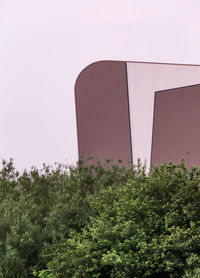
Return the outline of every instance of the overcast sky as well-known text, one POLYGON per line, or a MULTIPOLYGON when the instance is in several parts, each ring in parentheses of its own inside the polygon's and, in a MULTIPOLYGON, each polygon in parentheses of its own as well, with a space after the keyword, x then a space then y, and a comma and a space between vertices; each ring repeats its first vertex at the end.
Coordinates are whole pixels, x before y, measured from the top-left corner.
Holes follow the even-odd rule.
POLYGON ((74 95, 74 85, 76 78, 81 70, 90 63, 99 60, 117 60, 167 62, 200 64, 200 0, 67 0, 0 0, 0 125, 1 129, 0 144, 0 157, 5 159, 14 158, 15 164, 18 169, 30 168, 31 164, 40 168, 43 162, 49 163, 60 162, 68 164, 77 161, 77 140, 74 95))

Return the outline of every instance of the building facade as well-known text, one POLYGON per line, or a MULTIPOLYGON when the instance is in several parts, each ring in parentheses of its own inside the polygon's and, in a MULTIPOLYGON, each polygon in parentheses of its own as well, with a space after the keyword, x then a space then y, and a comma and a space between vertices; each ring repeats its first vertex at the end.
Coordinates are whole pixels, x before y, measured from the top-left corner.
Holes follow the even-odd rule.
POLYGON ((190 65, 155 63, 112 61, 100 61, 87 66, 80 74, 77 79, 75 86, 75 92, 77 127, 79 156, 86 158, 89 156, 98 157, 101 161, 112 156, 117 160, 122 159, 124 165, 136 164, 138 158, 149 167, 152 164, 159 164, 170 161, 179 162, 184 157, 188 166, 195 165, 200 165, 200 147, 200 127, 197 122, 200 122, 200 112, 197 111, 200 104, 200 65, 190 65))

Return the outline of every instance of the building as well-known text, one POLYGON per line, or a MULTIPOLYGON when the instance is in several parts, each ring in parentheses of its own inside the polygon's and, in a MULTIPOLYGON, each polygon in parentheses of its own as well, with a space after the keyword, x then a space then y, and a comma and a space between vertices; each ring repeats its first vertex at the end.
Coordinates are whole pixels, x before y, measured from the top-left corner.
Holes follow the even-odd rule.
POLYGON ((200 108, 200 76, 200 65, 171 64, 157 63, 132 62, 114 61, 100 61, 87 66, 80 74, 77 79, 75 86, 75 93, 77 124, 79 155, 84 157, 93 156, 101 160, 113 156, 116 160, 120 158, 126 166, 130 163, 136 164, 139 157, 144 163, 146 160, 147 168, 152 164, 160 164, 168 161, 179 162, 184 157, 188 166, 193 165, 200 165, 200 108))

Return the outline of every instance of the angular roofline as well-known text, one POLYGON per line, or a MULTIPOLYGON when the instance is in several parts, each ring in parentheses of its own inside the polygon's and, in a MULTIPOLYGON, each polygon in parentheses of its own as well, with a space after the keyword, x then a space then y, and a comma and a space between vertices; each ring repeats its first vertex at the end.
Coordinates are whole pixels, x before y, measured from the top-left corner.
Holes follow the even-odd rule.
POLYGON ((169 91, 181 89, 193 87, 200 86, 200 84, 198 83, 196 84, 188 85, 179 87, 175 87, 173 88, 167 89, 156 91, 155 90, 155 94, 164 92, 169 91))
POLYGON ((179 63, 173 63, 159 62, 152 62, 138 61, 126 61, 124 62, 130 63, 134 63, 149 64, 159 64, 168 65, 172 65, 187 66, 200 66, 200 64, 193 64, 179 63))

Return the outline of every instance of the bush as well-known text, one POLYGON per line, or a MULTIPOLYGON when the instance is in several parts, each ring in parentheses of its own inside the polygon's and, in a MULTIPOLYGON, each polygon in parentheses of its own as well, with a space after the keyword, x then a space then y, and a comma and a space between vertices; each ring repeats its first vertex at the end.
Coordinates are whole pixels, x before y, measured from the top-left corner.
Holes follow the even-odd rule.
POLYGON ((48 278, 74 278, 91 277, 98 278, 149 277, 153 278, 200 277, 200 191, 199 187, 200 175, 200 169, 194 168, 189 171, 183 163, 176 165, 171 163, 156 167, 148 174, 140 164, 127 169, 120 164, 116 165, 111 161, 102 166, 99 162, 93 165, 86 165, 80 160, 75 167, 67 167, 61 164, 53 168, 46 165, 40 170, 33 167, 29 172, 25 171, 21 174, 16 171, 11 160, 8 162, 3 161, 3 166, 0 172, 0 277, 9 278, 27 278, 31 277, 48 278))
POLYGON ((90 220, 80 232, 76 233, 71 233, 67 239, 64 238, 52 246, 51 260, 48 263, 48 271, 56 277, 103 277, 119 278, 138 277, 169 277, 173 278, 178 277, 198 277, 200 266, 199 256, 200 252, 200 193, 199 186, 200 170, 195 168, 189 172, 183 164, 178 165, 166 164, 158 168, 154 168, 149 175, 139 169, 134 175, 119 186, 115 186, 112 184, 100 192, 96 198, 91 198, 90 203, 91 207, 96 211, 95 215, 90 217, 90 220))
POLYGON ((29 172, 25 171, 20 175, 14 167, 12 159, 8 162, 2 160, 2 168, 0 172, 0 277, 8 278, 21 277, 32 277, 41 270, 39 277, 46 275, 45 269, 49 259, 50 247, 53 246, 62 239, 67 239, 71 232, 79 232, 96 212, 90 205, 90 199, 95 197, 105 188, 111 184, 118 187, 118 183, 122 183, 133 174, 132 171, 128 171, 123 167, 119 167, 107 164, 106 169, 99 163, 90 166, 84 165, 83 161, 79 161, 76 167, 68 167, 64 165, 58 165, 54 168, 46 165, 40 170, 33 167, 29 172))

